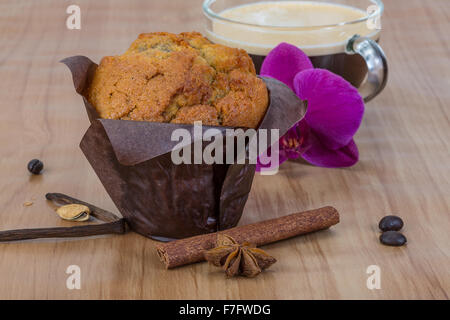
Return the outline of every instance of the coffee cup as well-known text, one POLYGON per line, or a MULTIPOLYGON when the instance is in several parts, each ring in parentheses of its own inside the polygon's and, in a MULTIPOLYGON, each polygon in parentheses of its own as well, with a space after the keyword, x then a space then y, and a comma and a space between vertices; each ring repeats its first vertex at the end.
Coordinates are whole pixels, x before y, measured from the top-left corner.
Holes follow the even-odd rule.
POLYGON ((246 50, 252 58, 258 73, 265 58, 272 49, 283 41, 297 46, 307 54, 315 67, 329 70, 343 77, 358 89, 367 103, 382 91, 387 83, 388 73, 387 59, 379 43, 381 32, 381 17, 385 8, 381 0, 337 0, 315 1, 285 0, 280 1, 242 0, 206 0, 203 5, 203 10, 206 17, 206 35, 212 42, 246 50))

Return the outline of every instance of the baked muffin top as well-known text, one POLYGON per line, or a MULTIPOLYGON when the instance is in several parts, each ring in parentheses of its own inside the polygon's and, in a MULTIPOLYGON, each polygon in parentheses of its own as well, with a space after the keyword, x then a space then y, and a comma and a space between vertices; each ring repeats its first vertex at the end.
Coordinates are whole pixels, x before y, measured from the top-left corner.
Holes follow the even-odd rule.
POLYGON ((160 33, 141 34, 124 55, 103 58, 88 89, 87 96, 89 101, 97 110, 101 118, 190 124, 200 120, 205 125, 256 128, 264 116, 269 102, 268 92, 264 82, 257 77, 252 60, 245 51, 211 43, 199 33, 193 32, 180 34, 160 33))

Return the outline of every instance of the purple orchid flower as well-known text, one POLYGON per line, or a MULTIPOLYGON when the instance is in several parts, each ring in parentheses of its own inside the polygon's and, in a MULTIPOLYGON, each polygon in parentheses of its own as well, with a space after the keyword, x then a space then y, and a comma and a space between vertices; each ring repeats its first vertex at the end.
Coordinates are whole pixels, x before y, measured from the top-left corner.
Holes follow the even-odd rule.
MULTIPOLYGON (((357 89, 341 77, 329 71, 322 69, 314 69, 311 62, 305 53, 295 46, 286 43, 282 43, 272 50, 264 61, 261 71, 261 76, 274 78, 284 83, 292 89, 300 99, 307 101, 308 107, 305 117, 298 123, 285 135, 279 140, 279 151, 280 165, 289 159, 297 159, 301 157, 315 166, 331 168, 350 167, 357 163, 359 159, 358 149, 353 139, 361 124, 364 113, 364 102, 357 89)), ((258 162, 257 171, 269 167, 258 162)), ((272 152, 268 149, 267 154, 272 152)))

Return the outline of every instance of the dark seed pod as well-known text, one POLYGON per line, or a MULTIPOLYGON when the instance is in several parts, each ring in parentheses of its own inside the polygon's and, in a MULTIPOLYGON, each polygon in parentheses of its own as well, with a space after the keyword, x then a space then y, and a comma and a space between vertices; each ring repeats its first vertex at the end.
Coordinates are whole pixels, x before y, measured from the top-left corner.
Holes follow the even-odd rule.
POLYGON ((389 231, 382 233, 380 237, 380 242, 385 245, 390 246, 402 246, 406 244, 407 243, 407 239, 402 233, 395 231, 389 231))
POLYGON ((32 159, 28 164, 28 168, 29 172, 35 175, 36 175, 40 174, 43 169, 44 165, 43 162, 37 159, 32 159))
POLYGON ((383 232, 388 231, 398 231, 402 229, 404 225, 403 221, 400 217, 392 215, 383 218, 379 223, 379 227, 383 232))

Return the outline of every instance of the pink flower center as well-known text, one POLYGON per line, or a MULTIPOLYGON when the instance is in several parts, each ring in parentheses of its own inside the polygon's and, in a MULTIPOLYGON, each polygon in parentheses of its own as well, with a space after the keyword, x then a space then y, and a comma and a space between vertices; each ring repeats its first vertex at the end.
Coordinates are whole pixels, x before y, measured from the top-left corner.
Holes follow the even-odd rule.
POLYGON ((281 138, 280 142, 281 144, 281 149, 285 151, 290 158, 298 158, 302 153, 302 147, 304 143, 304 137, 293 137, 288 134, 281 138))

